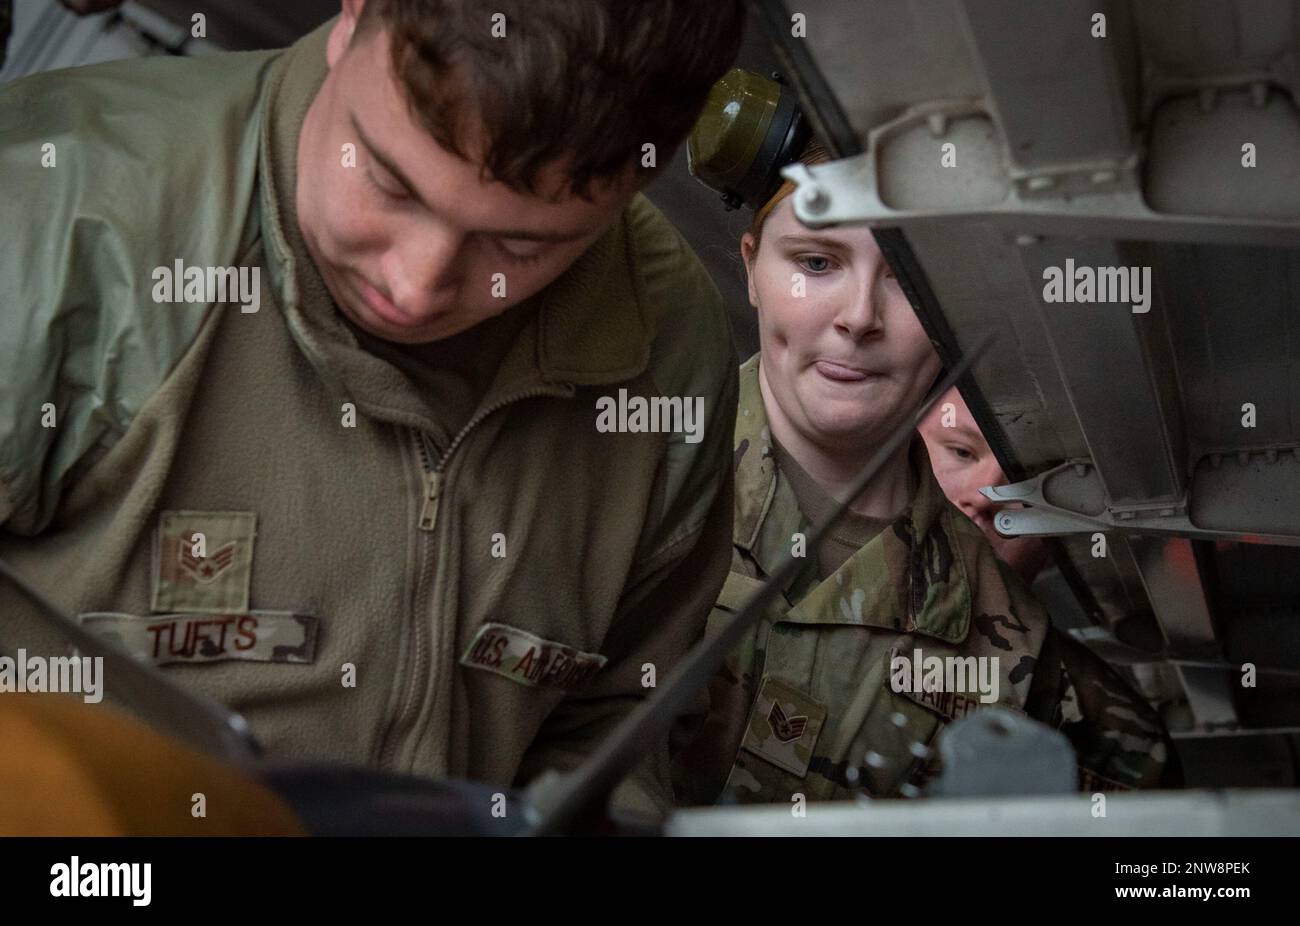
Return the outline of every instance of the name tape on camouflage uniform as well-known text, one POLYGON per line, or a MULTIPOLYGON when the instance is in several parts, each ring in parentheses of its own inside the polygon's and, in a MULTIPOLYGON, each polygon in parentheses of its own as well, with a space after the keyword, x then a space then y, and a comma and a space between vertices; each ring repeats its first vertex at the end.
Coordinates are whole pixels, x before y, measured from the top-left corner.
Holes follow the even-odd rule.
MULTIPOLYGON (((948 721, 953 721, 990 704, 982 701, 980 696, 973 696, 968 693, 944 689, 943 685, 924 684, 897 687, 893 684, 895 660, 906 657, 896 645, 889 648, 886 677, 884 688, 938 714, 948 721)), ((1010 709, 1016 708, 1013 704, 1002 702, 998 706, 1010 709)))
POLYGON ((137 615, 109 612, 92 612, 79 615, 80 622, 93 632, 116 644, 138 660, 156 666, 184 663, 207 663, 233 660, 297 664, 309 664, 315 662, 319 621, 314 615, 291 612, 254 610, 243 614, 205 614, 137 615))
POLYGON ((806 775, 819 735, 827 714, 827 707, 792 685, 775 678, 769 677, 764 679, 750 716, 742 748, 780 768, 802 778, 806 775))
POLYGON ((241 614, 248 612, 256 516, 253 512, 165 511, 161 513, 154 551, 151 611, 158 612, 241 614))
POLYGON ((528 632, 499 623, 488 623, 481 626, 459 661, 463 665, 492 672, 510 680, 531 687, 541 685, 573 690, 586 682, 607 663, 607 658, 599 654, 583 652, 557 642, 546 640, 528 632))
POLYGON ((904 691, 897 694, 937 713, 949 721, 956 720, 984 706, 979 699, 955 692, 941 691, 924 691, 917 693, 910 691, 904 691))

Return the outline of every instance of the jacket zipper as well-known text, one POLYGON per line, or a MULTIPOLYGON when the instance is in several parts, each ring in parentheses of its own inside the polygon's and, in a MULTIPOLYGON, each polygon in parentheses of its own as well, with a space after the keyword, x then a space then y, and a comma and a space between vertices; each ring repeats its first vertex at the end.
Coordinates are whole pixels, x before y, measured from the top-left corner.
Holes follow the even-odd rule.
POLYGON ((422 479, 424 496, 419 517, 419 529, 427 532, 433 530, 436 525, 436 518, 441 488, 442 475, 441 468, 436 468, 432 463, 434 456, 432 442, 427 433, 423 431, 415 431, 422 464, 422 479))
POLYGON ((423 479, 424 497, 419 520, 419 530, 432 532, 436 526, 444 472, 451 457, 472 429, 492 414, 510 404, 524 399, 548 395, 573 395, 574 387, 567 385, 561 389, 541 387, 508 396, 479 411, 455 436, 445 453, 439 458, 436 464, 432 464, 435 448, 427 432, 416 430, 419 440, 421 458, 424 468, 423 479))
MULTIPOLYGON (((426 547, 431 545, 438 518, 445 471, 453 455, 471 431, 487 417, 514 402, 545 395, 572 396, 576 388, 570 384, 564 384, 560 387, 542 387, 511 395, 477 412, 455 436, 445 452, 438 458, 432 439, 426 431, 413 428, 422 468, 422 499, 417 528, 427 539, 426 547)), ((389 768, 396 755, 399 732, 411 723, 418 712, 418 700, 430 655, 427 635, 430 622, 428 598, 432 597, 433 576, 425 583, 417 576, 417 591, 413 609, 414 627, 408 684, 402 700, 388 726, 380 752, 381 767, 389 768)), ((418 562, 422 573, 430 564, 432 550, 422 549, 418 562)))

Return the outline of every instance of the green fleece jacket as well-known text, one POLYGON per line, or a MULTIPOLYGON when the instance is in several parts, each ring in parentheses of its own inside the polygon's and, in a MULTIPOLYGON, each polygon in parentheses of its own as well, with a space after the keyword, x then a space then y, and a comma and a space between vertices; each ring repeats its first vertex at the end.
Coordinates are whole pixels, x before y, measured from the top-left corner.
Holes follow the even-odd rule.
MULTIPOLYGON (((509 785, 580 762, 698 639, 727 572, 732 516, 730 438, 735 416, 736 367, 722 301, 691 251, 642 196, 555 282, 521 308, 522 320, 488 353, 500 359, 465 426, 420 379, 361 343, 339 313, 301 242, 293 209, 296 145, 304 115, 325 75, 325 26, 284 51, 137 60, 43 74, 0 88, 0 418, 0 555, 83 622, 189 688, 241 711, 273 757, 335 761, 509 785), (650 431, 642 418, 615 432, 596 425, 624 389, 623 403, 681 396, 703 408, 702 432, 650 431), (229 267, 262 282, 255 312, 229 275, 226 301, 180 302, 187 268, 229 267)), ((0 649, 65 653, 12 589, 0 587, 0 649)), ((618 797, 626 806, 655 809, 669 802, 666 743, 656 742, 618 797)))

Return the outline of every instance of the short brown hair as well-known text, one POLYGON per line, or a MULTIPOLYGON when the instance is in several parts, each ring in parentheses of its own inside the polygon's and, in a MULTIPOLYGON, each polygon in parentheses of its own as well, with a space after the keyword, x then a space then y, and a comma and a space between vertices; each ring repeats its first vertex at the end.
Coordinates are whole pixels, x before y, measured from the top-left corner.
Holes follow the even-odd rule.
POLYGON ((654 144, 656 168, 665 165, 697 119, 712 84, 722 76, 737 55, 744 23, 743 0, 496 0, 487 6, 476 0, 368 0, 359 19, 357 35, 381 21, 390 31, 392 69, 418 122, 445 148, 466 159, 482 159, 483 174, 518 190, 536 194, 540 170, 549 163, 564 162, 573 193, 586 197, 592 180, 614 178, 641 158, 644 143, 654 144), (477 117, 482 127, 484 151, 467 152, 464 136, 477 117), (493 36, 493 19, 498 12, 505 15, 506 37, 493 36))

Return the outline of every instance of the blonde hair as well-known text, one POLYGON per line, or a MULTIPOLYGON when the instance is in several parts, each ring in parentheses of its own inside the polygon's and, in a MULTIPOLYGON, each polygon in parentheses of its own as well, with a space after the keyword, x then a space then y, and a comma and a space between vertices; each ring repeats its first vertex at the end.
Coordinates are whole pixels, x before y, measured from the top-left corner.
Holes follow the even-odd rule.
MULTIPOLYGON (((761 233, 763 225, 774 208, 796 188, 793 181, 785 180, 773 195, 756 212, 750 229, 755 241, 755 251, 761 243, 761 233)), ((808 140, 796 161, 810 166, 832 160, 829 153, 816 138, 808 140)))

